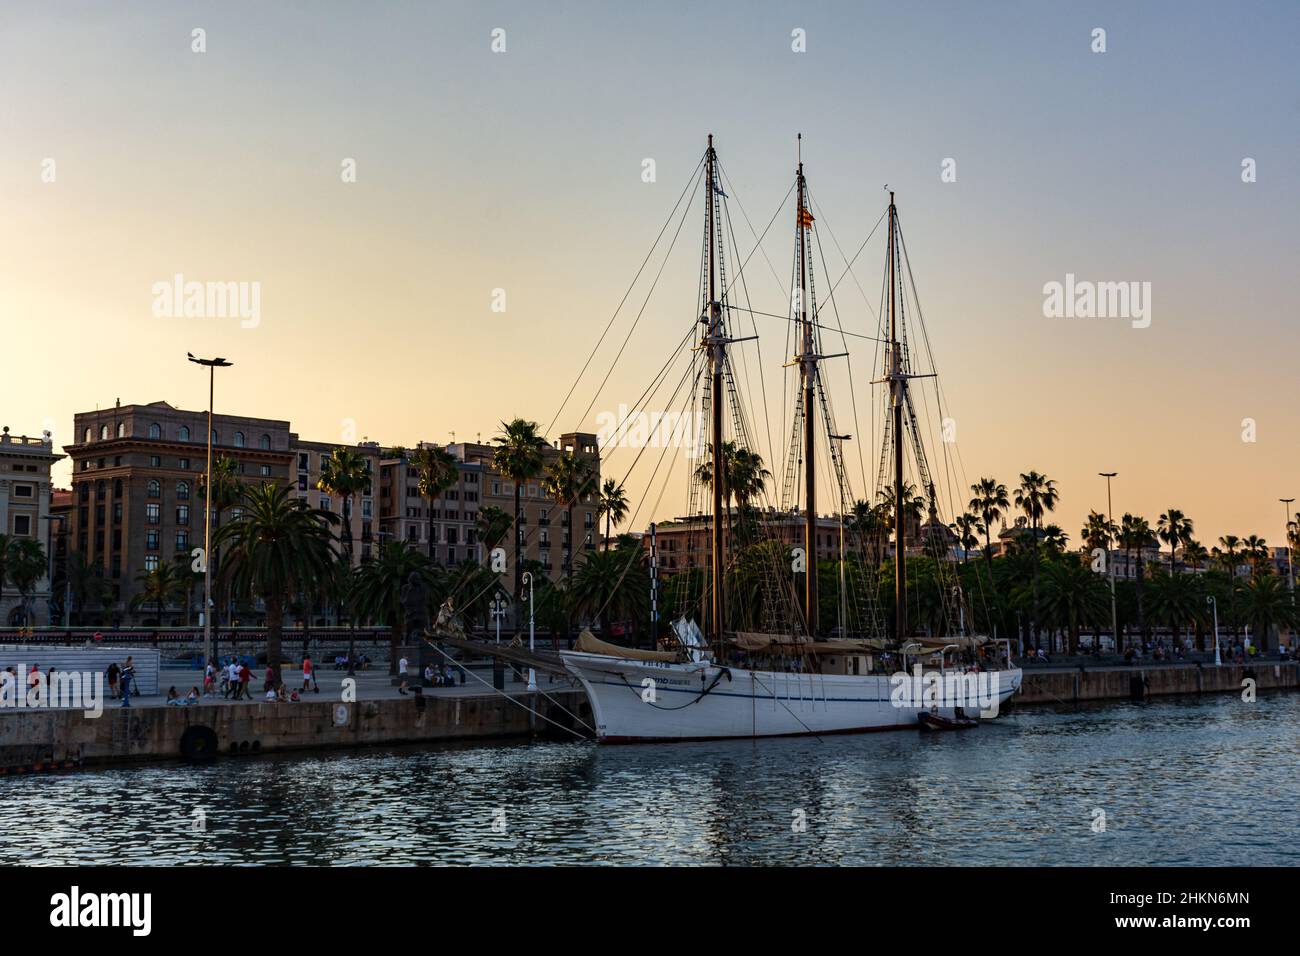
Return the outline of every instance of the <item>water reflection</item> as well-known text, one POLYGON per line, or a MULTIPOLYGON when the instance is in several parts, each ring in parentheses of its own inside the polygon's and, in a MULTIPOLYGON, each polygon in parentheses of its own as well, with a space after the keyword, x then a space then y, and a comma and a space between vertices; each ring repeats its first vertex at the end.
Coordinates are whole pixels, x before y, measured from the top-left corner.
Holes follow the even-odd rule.
POLYGON ((968 734, 925 735, 910 732, 816 739, 601 748, 591 744, 523 743, 228 759, 201 768, 172 763, 0 781, 0 812, 11 827, 29 828, 34 840, 13 831, 0 853, 3 863, 269 864, 364 865, 412 864, 1027 864, 1293 864, 1300 862, 1293 806, 1300 765, 1296 742, 1300 695, 1278 693, 1248 705, 1231 696, 1057 711, 1024 711, 968 734), (1106 811, 1106 832, 1092 832, 1094 808, 1106 811), (195 810, 201 810, 206 829, 195 831, 195 810))

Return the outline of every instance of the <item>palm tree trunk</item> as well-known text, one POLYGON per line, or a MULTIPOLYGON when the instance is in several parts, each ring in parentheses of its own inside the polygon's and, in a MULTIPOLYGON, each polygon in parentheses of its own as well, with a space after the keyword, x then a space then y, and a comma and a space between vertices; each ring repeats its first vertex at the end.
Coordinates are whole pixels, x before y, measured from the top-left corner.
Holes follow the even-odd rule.
POLYGON ((515 507, 514 522, 512 530, 514 541, 513 549, 514 557, 514 608, 515 628, 516 636, 522 632, 522 609, 521 605, 522 585, 522 548, 520 523, 521 513, 521 489, 520 480, 516 480, 514 491, 515 507))
POLYGON ((427 550, 430 561, 434 563, 435 555, 433 513, 433 498, 428 498, 427 525, 427 550))
POLYGON ((268 666, 272 669, 274 681, 277 687, 281 682, 281 660, 282 654, 281 645, 283 618, 283 609, 282 600, 279 596, 269 597, 265 600, 267 615, 267 637, 266 644, 267 648, 268 666))

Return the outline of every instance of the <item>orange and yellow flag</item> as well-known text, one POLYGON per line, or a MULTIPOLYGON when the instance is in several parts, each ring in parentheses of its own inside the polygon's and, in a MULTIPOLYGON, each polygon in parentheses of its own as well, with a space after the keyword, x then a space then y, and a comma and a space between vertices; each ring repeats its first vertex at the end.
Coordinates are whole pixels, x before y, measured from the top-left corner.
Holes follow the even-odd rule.
POLYGON ((799 224, 805 229, 810 228, 814 220, 814 217, 808 209, 804 208, 799 211, 799 224))

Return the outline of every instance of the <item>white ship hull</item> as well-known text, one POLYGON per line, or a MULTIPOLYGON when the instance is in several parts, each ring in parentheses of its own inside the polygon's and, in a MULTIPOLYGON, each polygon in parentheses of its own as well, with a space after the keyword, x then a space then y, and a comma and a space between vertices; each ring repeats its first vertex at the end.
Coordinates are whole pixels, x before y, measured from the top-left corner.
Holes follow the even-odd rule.
MULTIPOLYGON (((565 650, 560 654, 567 669, 580 681, 588 694, 600 742, 674 741, 850 733, 918 727, 918 714, 929 706, 895 705, 889 675, 832 675, 758 671, 700 663, 660 663, 565 650)), ((1021 685, 1020 669, 997 671, 996 703, 1004 703, 1021 685)), ((938 714, 952 717, 956 708, 939 706, 938 714)))

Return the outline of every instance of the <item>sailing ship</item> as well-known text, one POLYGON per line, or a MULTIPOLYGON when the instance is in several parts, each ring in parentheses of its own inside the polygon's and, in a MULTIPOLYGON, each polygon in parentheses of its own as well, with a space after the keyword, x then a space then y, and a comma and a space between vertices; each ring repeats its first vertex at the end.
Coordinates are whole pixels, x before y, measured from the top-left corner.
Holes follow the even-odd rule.
MULTIPOLYGON (((836 433, 824 381, 824 363, 848 353, 822 353, 823 315, 815 296, 812 241, 815 220, 800 150, 794 181, 795 268, 790 313, 797 349, 788 367, 798 368, 793 424, 779 507, 752 508, 728 472, 736 454, 752 445, 752 428, 741 407, 731 355, 746 308, 736 300, 740 270, 728 282, 724 252, 724 199, 718 157, 710 134, 702 169, 705 227, 698 333, 691 346, 696 357, 694 406, 705 423, 695 455, 706 462, 692 474, 691 508, 708 540, 708 564, 700 594, 677 610, 668 635, 653 649, 620 646, 583 633, 573 649, 558 652, 564 668, 586 689, 600 742, 671 741, 831 734, 907 728, 971 719, 969 698, 943 692, 975 676, 948 668, 944 651, 982 649, 988 638, 965 634, 965 595, 940 588, 947 617, 960 617, 942 633, 913 634, 908 621, 908 535, 918 497, 905 479, 905 452, 909 447, 931 519, 919 530, 943 528, 909 383, 934 373, 913 373, 908 353, 897 207, 890 191, 885 246, 887 321, 881 321, 881 374, 871 384, 884 386, 882 455, 876 489, 880 500, 891 505, 895 555, 893 634, 885 633, 873 570, 861 563, 851 566, 855 582, 847 581, 843 517, 851 508, 842 443, 850 437, 836 433), (837 490, 841 545, 838 620, 829 638, 821 637, 818 573, 818 465, 822 451, 837 490), (764 526, 802 516, 802 547, 773 546, 764 526), (757 582, 735 587, 735 555, 746 545, 763 567, 757 582), (882 663, 896 666, 894 674, 881 672, 882 663), (851 592, 856 616, 847 609, 851 592)), ((976 709, 987 717, 1019 689, 1022 672, 1011 666, 1009 646, 1004 659, 987 661, 976 709)))

